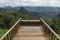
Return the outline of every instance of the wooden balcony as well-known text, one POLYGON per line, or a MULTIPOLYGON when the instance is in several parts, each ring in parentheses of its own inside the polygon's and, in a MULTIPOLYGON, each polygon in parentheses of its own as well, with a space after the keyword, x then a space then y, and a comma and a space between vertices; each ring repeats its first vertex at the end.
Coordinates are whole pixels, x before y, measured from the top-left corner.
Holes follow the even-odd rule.
POLYGON ((50 27, 45 21, 41 18, 37 20, 24 20, 22 18, 18 19, 18 21, 5 33, 0 39, 1 40, 60 40, 60 38, 50 27))

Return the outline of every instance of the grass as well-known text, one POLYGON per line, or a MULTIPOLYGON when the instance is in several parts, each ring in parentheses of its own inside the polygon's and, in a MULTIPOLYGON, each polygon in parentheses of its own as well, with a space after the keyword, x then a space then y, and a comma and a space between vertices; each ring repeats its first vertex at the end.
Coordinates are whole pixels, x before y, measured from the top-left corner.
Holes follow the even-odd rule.
POLYGON ((5 32, 9 29, 0 29, 0 37, 4 35, 4 33, 7 33, 5 32))

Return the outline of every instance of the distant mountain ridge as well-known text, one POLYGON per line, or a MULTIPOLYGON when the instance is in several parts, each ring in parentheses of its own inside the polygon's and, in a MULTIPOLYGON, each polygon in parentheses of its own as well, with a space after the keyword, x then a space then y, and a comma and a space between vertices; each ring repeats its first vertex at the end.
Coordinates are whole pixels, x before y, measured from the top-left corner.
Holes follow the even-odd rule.
MULTIPOLYGON (((60 7, 50 7, 50 6, 37 6, 37 7, 29 7, 29 6, 24 7, 26 10, 25 11, 27 11, 25 14, 30 15, 30 16, 37 16, 37 17, 40 17, 41 16, 41 17, 45 17, 45 18, 53 18, 56 17, 57 15, 60 14, 60 7)), ((6 10, 13 11, 15 10, 15 11, 18 11, 21 8, 21 6, 17 6, 17 7, 11 7, 11 6, 1 7, 6 10)), ((22 14, 24 14, 23 12, 22 14)), ((24 11, 23 11, 24 12, 24 11)))
MULTIPOLYGON (((25 6, 25 8, 32 9, 47 9, 51 10, 52 9, 57 9, 55 8, 60 9, 60 7, 56 7, 46 6, 37 6, 35 7, 25 6)), ((4 7, 0 7, 1 8, 14 8, 18 9, 19 8, 23 6, 18 6, 14 7, 10 6, 6 6, 4 7)))
POLYGON ((54 7, 24 7, 25 9, 23 10, 27 9, 26 10, 31 12, 26 13, 28 12, 25 13, 33 16, 41 17, 39 16, 46 18, 55 18, 59 13, 60 15, 60 8, 54 7))

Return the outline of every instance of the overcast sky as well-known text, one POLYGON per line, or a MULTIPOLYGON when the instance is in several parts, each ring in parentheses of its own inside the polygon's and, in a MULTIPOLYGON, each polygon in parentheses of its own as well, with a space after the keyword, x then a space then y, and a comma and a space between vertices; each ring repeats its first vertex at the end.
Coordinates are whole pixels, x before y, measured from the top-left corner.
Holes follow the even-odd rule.
POLYGON ((60 0, 0 0, 0 6, 55 6, 56 8, 56 6, 60 7, 60 0))

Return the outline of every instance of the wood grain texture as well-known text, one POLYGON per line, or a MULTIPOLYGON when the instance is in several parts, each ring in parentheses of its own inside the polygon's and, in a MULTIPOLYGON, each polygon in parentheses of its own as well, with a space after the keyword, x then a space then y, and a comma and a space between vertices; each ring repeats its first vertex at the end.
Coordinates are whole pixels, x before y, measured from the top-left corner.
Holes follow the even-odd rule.
POLYGON ((45 34, 43 30, 42 26, 24 26, 22 25, 19 29, 17 33, 13 39, 14 40, 48 40, 48 38, 45 34))

